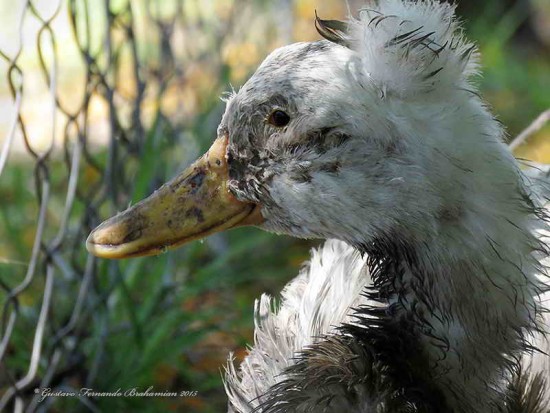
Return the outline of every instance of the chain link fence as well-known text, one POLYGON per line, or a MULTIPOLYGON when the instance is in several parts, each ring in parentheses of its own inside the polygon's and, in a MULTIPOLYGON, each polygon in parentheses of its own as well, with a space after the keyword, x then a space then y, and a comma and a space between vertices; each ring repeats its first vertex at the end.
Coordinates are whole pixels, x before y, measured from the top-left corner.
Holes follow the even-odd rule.
MULTIPOLYGON (((64 409, 101 410, 92 397, 78 397, 78 404, 52 397, 42 400, 38 388, 69 392, 82 387, 106 389, 101 378, 105 367, 109 336, 121 331, 136 335, 137 351, 147 352, 146 332, 142 326, 176 302, 176 291, 183 278, 176 258, 169 253, 153 266, 141 262, 139 271, 130 263, 101 262, 86 253, 84 242, 88 232, 100 222, 150 192, 182 163, 194 157, 213 138, 223 105, 218 98, 238 71, 246 73, 259 57, 227 46, 228 39, 247 40, 234 28, 258 23, 253 16, 268 7, 261 2, 171 1, 116 1, 60 0, 49 2, 26 1, 10 10, 10 18, 17 21, 7 50, 0 50, 4 75, 11 100, 2 105, 10 113, 9 126, 0 144, 0 178, 4 177, 2 239, 27 239, 26 243, 4 242, 0 267, 1 308, 0 375, 0 411, 32 412, 64 409), (155 286, 153 307, 145 317, 133 312, 127 277, 142 270, 160 274, 151 285, 155 286), (247 67, 230 66, 231 53, 250 59, 247 67), (118 303, 126 300, 127 317, 115 317, 118 303), (219 51, 225 48, 229 56, 224 62, 219 51), (35 93, 37 82, 42 84, 43 94, 35 93), (155 161, 164 154, 165 166, 155 161), (32 177, 26 175, 32 159, 32 177), (9 170, 14 169, 24 171, 22 176, 9 170), (24 203, 17 197, 24 191, 24 203)), ((277 36, 266 33, 266 40, 277 36)))

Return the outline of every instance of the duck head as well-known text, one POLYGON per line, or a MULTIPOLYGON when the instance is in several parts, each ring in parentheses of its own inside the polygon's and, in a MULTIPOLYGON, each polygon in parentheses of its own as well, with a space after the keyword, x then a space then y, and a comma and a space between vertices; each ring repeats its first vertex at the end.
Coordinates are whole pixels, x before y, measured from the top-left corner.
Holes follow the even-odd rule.
MULTIPOLYGON (((401 238, 421 239, 437 232, 442 222, 458 220, 463 214, 468 193, 484 191, 485 187, 472 178, 472 171, 486 162, 485 155, 492 149, 475 141, 483 134, 485 143, 499 145, 500 130, 467 87, 475 65, 471 60, 472 47, 451 31, 440 15, 434 22, 442 26, 415 27, 412 21, 389 18, 374 25, 366 25, 367 18, 348 23, 346 32, 339 31, 343 24, 317 20, 320 31, 328 40, 290 45, 274 51, 239 91, 230 97, 213 146, 202 158, 146 199, 102 224, 91 233, 87 241, 88 250, 99 257, 114 258, 154 254, 215 232, 245 225, 255 225, 269 231, 301 237, 336 238, 358 246, 399 232, 401 238)), ((441 6, 440 14, 451 13, 452 9, 441 6)), ((512 173, 504 172, 513 180, 512 173)))

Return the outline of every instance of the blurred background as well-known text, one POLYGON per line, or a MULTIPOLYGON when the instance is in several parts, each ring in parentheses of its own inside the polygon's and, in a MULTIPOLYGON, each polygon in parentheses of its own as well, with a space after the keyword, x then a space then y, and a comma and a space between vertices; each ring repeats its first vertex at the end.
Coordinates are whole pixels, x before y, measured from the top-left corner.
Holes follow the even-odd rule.
MULTIPOLYGON (((264 292, 276 295, 297 272, 317 241, 302 241, 245 228, 214 236, 157 257, 115 261, 98 260, 87 254, 83 243, 91 228, 104 219, 144 197, 209 147, 224 109, 220 95, 239 88, 271 49, 292 42, 320 39, 314 28, 315 9, 322 18, 343 18, 368 2, 348 0, 115 0, 0 0, 0 411, 103 412, 147 411, 218 412, 227 408, 222 382, 223 366, 230 351, 239 361, 246 353, 246 343, 252 343, 254 299, 264 292), (35 388, 69 392, 85 387, 104 392, 137 388, 142 392, 152 385, 155 391, 198 391, 196 397, 51 397, 39 403, 35 388)), ((463 18, 468 35, 478 43, 485 75, 478 80, 483 96, 513 138, 550 106, 550 2, 546 0, 458 0, 458 12, 463 18)), ((515 151, 518 157, 550 163, 550 127, 546 126, 515 151)))

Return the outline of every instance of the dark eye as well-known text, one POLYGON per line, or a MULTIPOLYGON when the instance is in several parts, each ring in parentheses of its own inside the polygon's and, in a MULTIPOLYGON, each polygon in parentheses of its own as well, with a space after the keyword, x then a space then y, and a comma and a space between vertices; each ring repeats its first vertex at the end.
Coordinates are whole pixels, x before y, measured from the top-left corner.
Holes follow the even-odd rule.
POLYGON ((268 122, 272 125, 278 127, 283 127, 287 125, 290 121, 290 116, 285 112, 281 110, 274 110, 270 115, 268 119, 268 122))

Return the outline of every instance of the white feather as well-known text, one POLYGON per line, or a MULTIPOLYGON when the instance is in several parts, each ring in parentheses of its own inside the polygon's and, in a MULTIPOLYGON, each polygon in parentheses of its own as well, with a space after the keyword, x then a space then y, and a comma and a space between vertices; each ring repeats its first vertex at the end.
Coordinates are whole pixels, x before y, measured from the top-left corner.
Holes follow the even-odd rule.
POLYGON ((360 52, 364 71, 370 79, 384 94, 391 93, 403 98, 418 99, 419 94, 433 93, 440 96, 468 84, 469 78, 478 70, 477 57, 473 45, 464 38, 454 13, 455 5, 436 1, 386 0, 380 1, 377 7, 363 9, 358 20, 351 20, 352 27, 350 36, 354 49, 360 52))
POLYGON ((356 250, 341 241, 329 240, 318 250, 313 250, 311 260, 302 270, 297 277, 286 286, 282 293, 281 303, 277 306, 272 298, 264 294, 255 305, 255 336, 254 345, 240 367, 238 373, 235 368, 231 356, 227 370, 226 387, 230 402, 236 412, 249 412, 261 402, 263 396, 271 386, 284 379, 283 371, 294 362, 293 357, 321 337, 334 332, 335 328, 343 323, 352 321, 349 316, 350 308, 365 304, 367 299, 361 293, 370 280, 365 261, 356 250))

